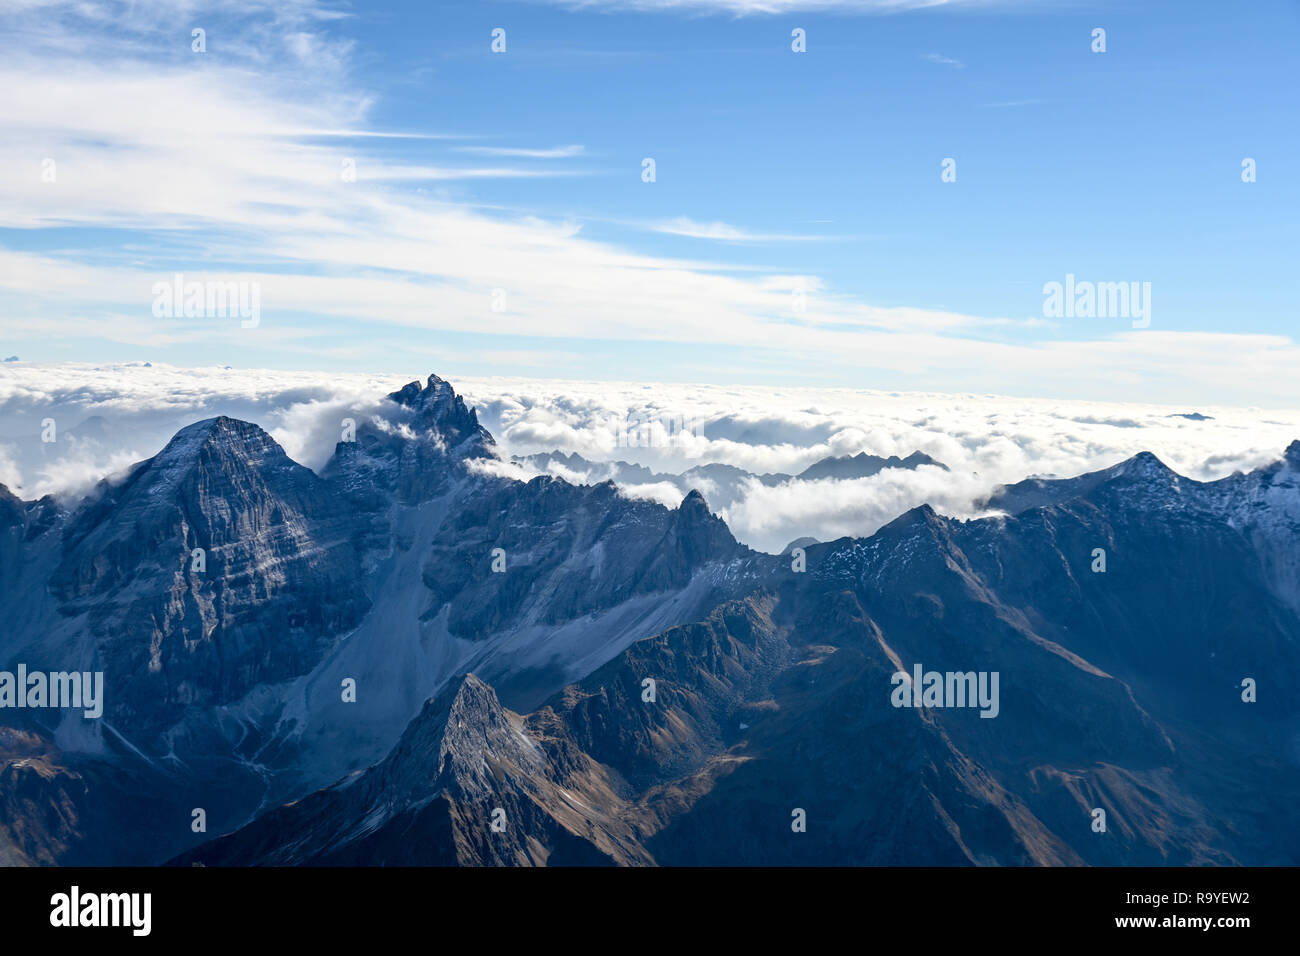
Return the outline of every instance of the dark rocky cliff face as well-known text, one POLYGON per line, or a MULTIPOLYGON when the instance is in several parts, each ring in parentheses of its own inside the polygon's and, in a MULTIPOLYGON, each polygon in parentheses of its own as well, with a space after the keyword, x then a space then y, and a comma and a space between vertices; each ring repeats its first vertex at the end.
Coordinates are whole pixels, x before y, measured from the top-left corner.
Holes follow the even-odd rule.
POLYGON ((306 673, 367 610, 354 522, 321 478, 289 459, 271 437, 254 425, 218 417, 183 429, 156 457, 134 467, 120 483, 103 482, 95 498, 74 515, 63 536, 63 555, 49 582, 65 617, 84 617, 84 625, 94 637, 109 687, 109 719, 131 728, 153 730, 170 725, 186 707, 232 702, 255 686, 306 673))
POLYGON ((478 640, 531 610, 540 622, 554 625, 619 603, 633 596, 684 588, 705 565, 751 558, 757 566, 764 563, 735 540, 696 491, 687 496, 677 511, 622 497, 611 483, 578 487, 554 478, 536 478, 526 483, 500 481, 484 482, 444 528, 424 567, 423 578, 433 597, 427 614, 432 617, 448 606, 451 633, 478 640), (494 549, 500 549, 506 572, 494 571, 494 549))

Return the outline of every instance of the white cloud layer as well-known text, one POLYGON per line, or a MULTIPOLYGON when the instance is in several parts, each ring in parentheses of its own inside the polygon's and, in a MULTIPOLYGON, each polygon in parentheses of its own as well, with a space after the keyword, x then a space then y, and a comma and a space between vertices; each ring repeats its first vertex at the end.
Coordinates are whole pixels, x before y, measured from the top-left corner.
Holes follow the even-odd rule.
MULTIPOLYGON (((757 473, 795 474, 822 458, 862 452, 885 457, 921 451, 949 467, 885 471, 871 478, 747 486, 741 498, 722 512, 739 540, 772 552, 803 535, 825 540, 847 534, 866 535, 909 508, 927 502, 946 515, 973 516, 975 502, 997 485, 1033 475, 1071 476, 1108 466, 1146 449, 1181 473, 1203 481, 1268 463, 1300 435, 1300 410, 1036 400, 972 394, 890 393, 863 390, 461 378, 438 369, 469 402, 509 456, 561 450, 595 461, 626 460, 671 474, 716 461, 757 473), (673 446, 619 447, 629 422, 685 424, 691 432, 673 446)), ((385 394, 430 371, 416 368, 406 375, 372 375, 130 365, 0 363, 0 479, 27 500, 48 493, 77 494, 108 473, 155 453, 177 429, 197 419, 224 414, 259 423, 297 460, 318 469, 333 451, 342 418, 370 414, 385 394), (40 442, 41 422, 55 420, 60 438, 54 447, 40 442)), ((629 489, 630 494, 676 505, 681 491, 663 482, 629 489)), ((586 480, 585 473, 556 466, 552 472, 571 481, 586 480)))

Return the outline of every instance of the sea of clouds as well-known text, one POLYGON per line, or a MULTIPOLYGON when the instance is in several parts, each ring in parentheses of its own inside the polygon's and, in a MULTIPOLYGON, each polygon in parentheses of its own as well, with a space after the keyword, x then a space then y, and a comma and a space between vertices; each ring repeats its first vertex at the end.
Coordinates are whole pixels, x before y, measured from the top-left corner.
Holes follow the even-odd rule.
MULTIPOLYGON (((962 394, 884 392, 867 390, 474 378, 444 374, 497 439, 504 459, 491 470, 524 479, 539 472, 507 462, 508 457, 557 450, 576 453, 593 462, 623 460, 671 474, 718 461, 756 473, 796 474, 820 459, 859 453, 903 457, 920 450, 949 468, 888 469, 867 479, 782 482, 773 486, 750 480, 720 513, 739 540, 761 550, 778 551, 794 538, 865 535, 922 502, 955 517, 979 516, 978 502, 997 486, 1031 476, 1072 476, 1114 464, 1141 451, 1151 451, 1182 475, 1204 481, 1269 463, 1300 435, 1300 410, 1087 402, 962 394)), ((270 432, 292 458, 316 470, 331 456, 345 417, 357 419, 382 411, 384 395, 425 374, 350 374, 220 368, 185 369, 148 363, 94 365, 8 362, 0 365, 0 482, 27 501, 52 493, 73 502, 104 478, 156 453, 181 426, 221 414, 257 423, 270 432), (40 440, 51 419, 58 433, 54 443, 40 440)), ((628 486, 626 493, 676 506, 682 491, 665 482, 628 486)), ((599 480, 606 469, 552 465, 548 470, 572 482, 599 480)), ((699 490, 707 497, 719 490, 701 480, 699 490)))

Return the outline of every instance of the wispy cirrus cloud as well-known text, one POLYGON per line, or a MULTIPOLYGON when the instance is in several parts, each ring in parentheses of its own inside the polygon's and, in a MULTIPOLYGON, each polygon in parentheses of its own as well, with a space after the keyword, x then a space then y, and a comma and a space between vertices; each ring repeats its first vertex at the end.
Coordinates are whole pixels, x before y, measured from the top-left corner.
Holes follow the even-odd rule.
POLYGON ((541 159, 572 158, 582 155, 586 151, 582 145, 571 145, 548 148, 525 148, 470 145, 455 147, 456 151, 488 156, 528 158, 541 159))
POLYGON ((653 223, 649 226, 655 232, 686 237, 736 243, 755 243, 832 241, 835 237, 814 235, 763 233, 746 230, 724 222, 701 222, 685 217, 677 217, 673 219, 653 223))

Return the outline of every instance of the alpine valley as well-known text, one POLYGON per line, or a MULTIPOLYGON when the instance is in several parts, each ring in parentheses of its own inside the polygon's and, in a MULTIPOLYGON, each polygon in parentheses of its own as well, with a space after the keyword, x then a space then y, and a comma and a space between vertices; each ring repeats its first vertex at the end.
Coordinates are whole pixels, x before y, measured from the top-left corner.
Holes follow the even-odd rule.
MULTIPOLYGON (((693 488, 675 509, 626 496, 612 481, 574 485, 554 476, 511 480, 492 437, 448 383, 433 375, 391 394, 382 414, 360 422, 318 473, 296 463, 258 426, 221 416, 183 427, 158 454, 103 482, 83 501, 21 500, 0 485, 0 672, 103 674, 99 718, 74 708, 0 707, 0 862, 11 865, 1153 865, 1300 864, 1300 441, 1265 468, 1203 484, 1177 475, 1148 453, 1085 476, 1004 486, 986 502, 994 516, 963 522, 917 507, 867 538, 804 543, 778 556, 743 547, 693 488), (894 675, 919 669, 996 676, 997 706, 896 706, 894 675)), ((941 464, 912 458, 835 463, 828 474, 941 464)))

